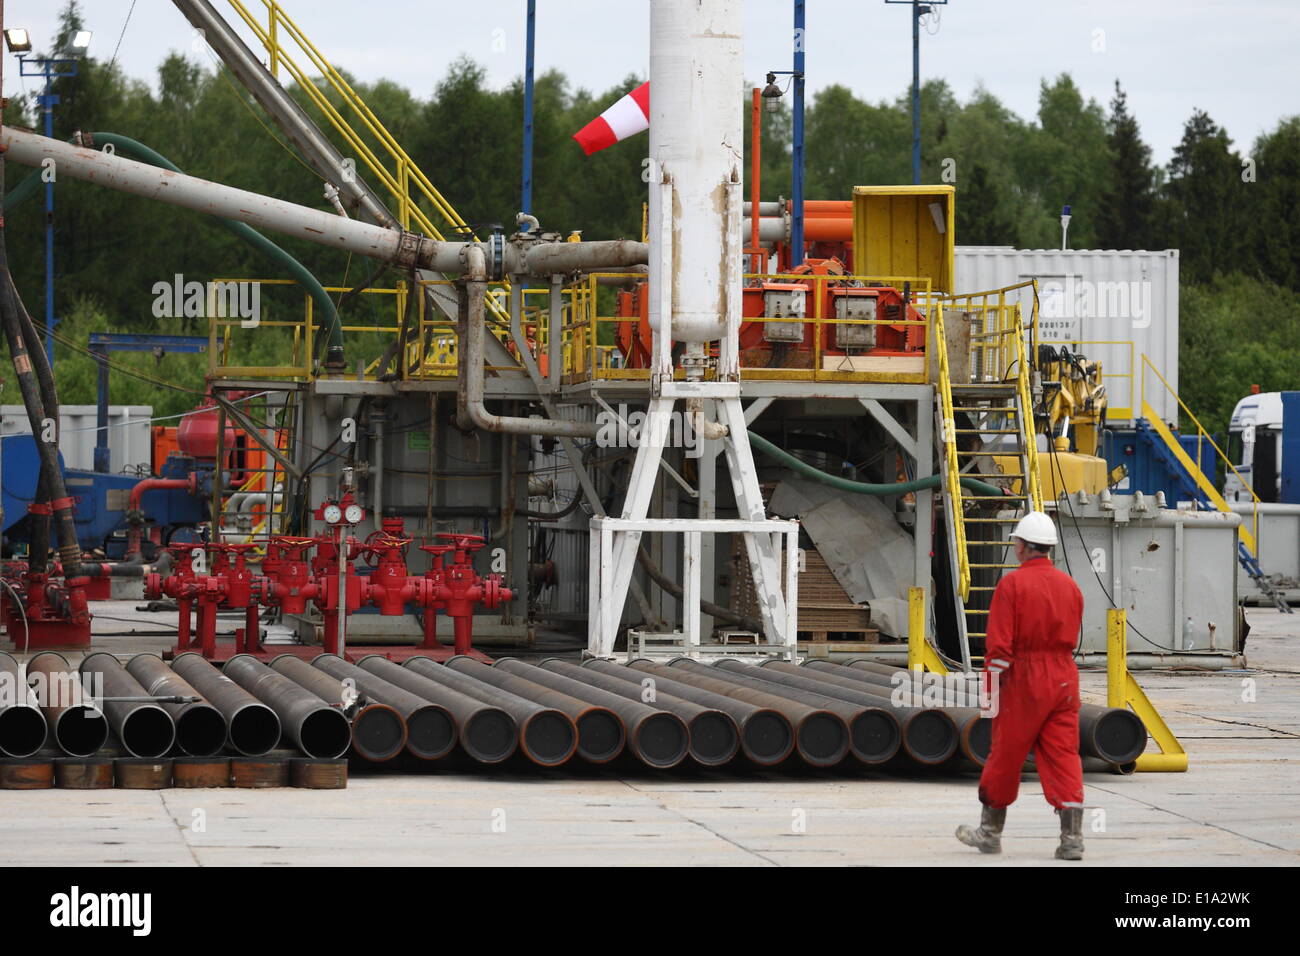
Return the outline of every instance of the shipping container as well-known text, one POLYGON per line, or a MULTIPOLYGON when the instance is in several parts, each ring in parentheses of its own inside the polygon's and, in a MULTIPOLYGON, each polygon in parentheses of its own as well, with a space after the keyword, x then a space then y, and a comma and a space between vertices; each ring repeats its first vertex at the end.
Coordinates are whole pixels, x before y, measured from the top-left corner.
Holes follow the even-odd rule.
MULTIPOLYGON (((1036 277, 1039 284, 1039 344, 1064 345, 1102 363, 1109 404, 1108 422, 1127 425, 1141 415, 1143 394, 1161 420, 1177 424, 1177 407, 1179 322, 1178 317, 1179 252, 1175 249, 1156 251, 1106 250, 1019 250, 1009 246, 958 246, 955 251, 955 283, 958 294, 1007 287, 1036 277), (1144 372, 1143 355, 1149 360, 1144 372)), ((1025 316, 1029 316, 1033 295, 1027 289, 1017 294, 1025 316)))
MULTIPOLYGON (((152 406, 132 406, 110 405, 108 411, 108 444, 110 451, 110 473, 131 473, 150 474, 152 459, 152 406)), ((93 405, 61 405, 60 410, 60 449, 66 469, 94 471, 94 449, 97 439, 97 407, 93 405)), ((30 434, 31 430, 26 410, 22 405, 2 405, 0 409, 0 435, 30 434)))

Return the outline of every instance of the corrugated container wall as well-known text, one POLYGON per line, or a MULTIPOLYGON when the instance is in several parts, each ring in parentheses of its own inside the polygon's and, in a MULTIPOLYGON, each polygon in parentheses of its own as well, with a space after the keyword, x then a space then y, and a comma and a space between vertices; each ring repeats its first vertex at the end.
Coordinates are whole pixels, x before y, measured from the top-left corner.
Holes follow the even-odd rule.
MULTIPOLYGON (((1176 391, 1178 386, 1179 304, 1179 250, 1145 251, 1117 250, 1017 250, 1010 246, 957 246, 955 254, 955 286, 958 294, 1001 288, 1033 278, 1039 279, 1040 344, 1065 345, 1101 362, 1109 400, 1108 421, 1124 425, 1141 416, 1143 354, 1176 391)), ((1162 419, 1176 424, 1179 414, 1176 399, 1148 369, 1145 384, 1145 398, 1162 419)), ((1030 315, 1031 297, 1027 291, 1020 297, 1024 315, 1030 315)))
MULTIPOLYGON (((152 459, 151 406, 132 406, 110 405, 108 412, 108 443, 110 450, 110 473, 128 472, 150 474, 152 459)), ((97 437, 97 407, 93 405, 60 405, 60 452, 68 469, 92 471, 94 467, 94 449, 97 437)), ((2 405, 0 409, 0 435, 29 434, 31 430, 25 408, 21 405, 2 405)))

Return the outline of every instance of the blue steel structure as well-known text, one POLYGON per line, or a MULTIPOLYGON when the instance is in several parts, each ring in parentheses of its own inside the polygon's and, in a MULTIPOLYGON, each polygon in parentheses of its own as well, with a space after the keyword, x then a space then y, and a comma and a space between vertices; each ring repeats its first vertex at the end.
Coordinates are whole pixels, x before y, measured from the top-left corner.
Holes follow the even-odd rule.
POLYGON ((913 184, 918 186, 921 182, 920 111, 920 69, 919 54, 920 32, 920 17, 932 11, 932 7, 946 5, 949 0, 883 0, 888 4, 909 4, 912 8, 912 54, 913 64, 912 99, 912 123, 913 127, 912 156, 913 184))
POLYGON ((793 267, 802 264, 804 257, 804 185, 805 163, 804 134, 805 62, 806 39, 805 0, 794 0, 793 65, 794 104, 793 109, 792 186, 791 243, 791 260, 793 267))
POLYGON ((534 89, 536 0, 528 0, 527 7, 525 82, 524 89, 524 107, 521 212, 532 215, 534 114, 534 89))
MULTIPOLYGON (((21 77, 42 77, 44 81, 44 92, 36 98, 42 112, 44 136, 53 138, 53 109, 60 101, 60 97, 52 92, 52 82, 59 78, 75 78, 78 74, 78 61, 74 58, 54 58, 30 57, 19 54, 20 73, 21 77)), ((46 276, 45 299, 46 352, 52 368, 54 361, 54 341, 53 334, 57 321, 54 312, 54 180, 46 176, 47 170, 43 168, 41 172, 45 185, 45 268, 46 276)))
POLYGON ((114 351, 147 351, 159 356, 168 353, 201 354, 207 351, 208 338, 199 336, 103 333, 90 333, 89 350, 94 354, 97 365, 97 437, 94 452, 93 468, 96 472, 107 473, 110 469, 108 414, 109 400, 109 376, 108 353, 114 351))

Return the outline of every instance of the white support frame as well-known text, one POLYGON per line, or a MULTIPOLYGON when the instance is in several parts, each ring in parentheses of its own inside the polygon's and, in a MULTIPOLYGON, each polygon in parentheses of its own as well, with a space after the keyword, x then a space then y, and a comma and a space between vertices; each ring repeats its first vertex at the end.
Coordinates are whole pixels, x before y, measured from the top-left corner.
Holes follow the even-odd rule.
MULTIPOLYGON (((683 536, 683 624, 680 643, 663 646, 663 654, 697 657, 708 652, 700 627, 701 557, 703 534, 743 534, 747 542, 769 552, 779 565, 778 546, 784 554, 783 587, 778 583, 775 606, 763 617, 768 639, 756 645, 763 652, 793 660, 797 657, 798 574, 801 562, 798 521, 781 519, 616 518, 595 516, 591 522, 590 553, 592 570, 589 593, 589 654, 600 657, 612 657, 623 606, 616 589, 618 568, 616 558, 620 544, 635 547, 643 533, 675 533, 683 536)), ((734 654, 736 649, 718 644, 718 653, 734 654)))

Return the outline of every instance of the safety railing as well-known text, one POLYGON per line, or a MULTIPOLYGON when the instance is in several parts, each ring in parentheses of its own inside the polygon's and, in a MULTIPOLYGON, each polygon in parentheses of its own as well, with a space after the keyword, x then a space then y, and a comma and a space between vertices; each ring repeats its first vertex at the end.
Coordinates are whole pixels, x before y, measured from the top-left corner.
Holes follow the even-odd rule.
MULTIPOLYGON (((363 165, 391 197, 401 227, 440 240, 446 238, 423 207, 427 205, 456 239, 471 240, 476 238, 471 228, 442 195, 355 90, 291 18, 277 0, 260 0, 266 9, 265 25, 239 0, 227 0, 267 52, 269 70, 278 82, 281 68, 296 84, 355 155, 346 158, 363 165), (331 91, 352 117, 351 122, 330 96, 331 91)), ((488 302, 488 308, 500 319, 506 318, 497 302, 488 302)))
MULTIPOLYGON (((929 380, 924 346, 910 351, 894 350, 872 354, 872 347, 837 343, 837 329, 881 327, 914 331, 912 338, 922 344, 928 341, 935 296, 926 277, 837 276, 833 275, 749 275, 745 280, 804 285, 810 314, 772 315, 744 315, 741 320, 742 379, 752 380, 879 382, 923 383, 929 380), (886 286, 900 291, 909 288, 909 301, 921 318, 877 318, 839 317, 825 314, 828 292, 834 287, 857 289, 886 286), (750 345, 745 328, 771 324, 800 325, 803 333, 798 341, 789 343, 787 361, 799 363, 776 367, 757 367, 743 358, 750 345)), ((639 316, 609 312, 616 293, 610 286, 644 280, 644 273, 593 273, 575 286, 566 288, 565 347, 565 374, 568 381, 595 379, 649 380, 649 337, 639 316)), ((757 335, 753 345, 772 346, 768 336, 757 335)), ((854 336, 843 335, 845 343, 854 336)))
MULTIPOLYGON (((290 318, 274 318, 281 309, 288 315, 288 307, 268 302, 261 293, 259 314, 254 316, 222 315, 213 291, 234 283, 250 283, 262 287, 285 287, 298 285, 293 279, 216 279, 208 284, 207 318, 209 325, 208 369, 210 377, 293 380, 306 381, 315 375, 314 354, 322 333, 312 298, 304 291, 302 312, 290 318), (274 360, 256 363, 262 355, 274 360)), ((361 294, 371 297, 392 297, 392 323, 381 321, 368 325, 341 325, 348 355, 361 357, 362 366, 373 370, 377 361, 399 330, 408 291, 404 282, 394 288, 368 288, 361 294)), ((325 287, 326 292, 338 296, 350 290, 345 287, 325 287)), ((356 369, 356 359, 352 358, 351 368, 356 369)), ((355 370, 346 376, 357 378, 355 370)))
POLYGON ((1142 362, 1140 384, 1142 415, 1194 481, 1198 489, 1219 512, 1230 513, 1234 511, 1213 483, 1218 461, 1222 461, 1226 472, 1235 476, 1251 496, 1251 515, 1250 528, 1241 528, 1239 532, 1241 543, 1253 557, 1258 557, 1257 545, 1260 499, 1249 482, 1237 469, 1229 457, 1219 446, 1148 356, 1144 353, 1141 357, 1142 362), (1167 395, 1172 396, 1182 414, 1197 432, 1198 458, 1193 460, 1147 397, 1148 369, 1151 373, 1152 388, 1158 395, 1157 382, 1167 395), (1214 451, 1216 459, 1210 476, 1202 468, 1199 449, 1206 444, 1214 451))
POLYGON ((940 403, 941 425, 941 440, 944 446, 944 491, 951 505, 954 550, 957 560, 957 590, 963 600, 968 599, 971 577, 970 563, 962 507, 959 458, 957 453, 955 411, 953 407, 952 380, 948 352, 943 303, 935 304, 932 325, 931 351, 937 362, 937 387, 940 403))

